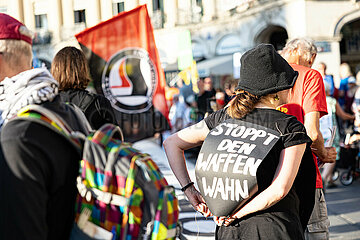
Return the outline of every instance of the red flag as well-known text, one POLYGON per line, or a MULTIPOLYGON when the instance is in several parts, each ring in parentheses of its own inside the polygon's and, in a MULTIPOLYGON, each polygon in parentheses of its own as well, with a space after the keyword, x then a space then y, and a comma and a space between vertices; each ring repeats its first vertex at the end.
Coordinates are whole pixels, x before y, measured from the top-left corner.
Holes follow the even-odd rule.
POLYGON ((168 110, 165 98, 165 80, 164 73, 161 67, 160 60, 154 40, 153 30, 146 6, 142 5, 130 11, 121 13, 113 18, 85 30, 76 35, 76 37, 88 60, 89 64, 90 72, 94 81, 94 85, 98 93, 103 93, 111 102, 119 117, 120 123, 128 140, 138 140, 142 138, 151 136, 156 132, 162 131, 169 128, 168 121, 168 110))

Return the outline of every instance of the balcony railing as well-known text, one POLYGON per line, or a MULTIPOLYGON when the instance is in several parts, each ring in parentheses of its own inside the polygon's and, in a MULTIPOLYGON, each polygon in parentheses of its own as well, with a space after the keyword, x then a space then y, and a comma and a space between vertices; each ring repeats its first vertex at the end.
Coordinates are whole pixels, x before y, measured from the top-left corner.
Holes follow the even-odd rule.
POLYGON ((196 7, 191 10, 179 9, 178 10, 178 16, 177 25, 184 25, 196 23, 200 23, 203 15, 202 14, 202 10, 200 7, 196 7))
POLYGON ((161 10, 157 10, 153 12, 151 19, 152 25, 154 29, 164 28, 162 27, 164 27, 165 17, 165 16, 161 10))

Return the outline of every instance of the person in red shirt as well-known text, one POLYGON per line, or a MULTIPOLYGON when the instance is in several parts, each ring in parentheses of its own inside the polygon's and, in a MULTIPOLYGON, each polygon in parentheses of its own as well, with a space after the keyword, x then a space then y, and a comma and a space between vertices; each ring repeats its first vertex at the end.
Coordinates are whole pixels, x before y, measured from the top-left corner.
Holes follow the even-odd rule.
MULTIPOLYGON (((281 54, 299 75, 298 79, 289 94, 288 104, 281 106, 280 111, 296 116, 299 121, 303 123, 309 136, 313 140, 312 147, 315 162, 317 163, 318 159, 323 163, 331 163, 336 161, 336 151, 334 147, 324 147, 324 141, 319 126, 319 119, 323 116, 327 114, 327 110, 326 97, 323 80, 321 74, 315 70, 311 69, 317 53, 316 47, 312 41, 302 38, 296 38, 287 43, 281 54)), ((306 230, 305 231, 305 239, 329 239, 329 234, 328 228, 330 224, 327 214, 327 210, 323 190, 321 175, 317 167, 316 189, 315 198, 315 205, 306 230)))

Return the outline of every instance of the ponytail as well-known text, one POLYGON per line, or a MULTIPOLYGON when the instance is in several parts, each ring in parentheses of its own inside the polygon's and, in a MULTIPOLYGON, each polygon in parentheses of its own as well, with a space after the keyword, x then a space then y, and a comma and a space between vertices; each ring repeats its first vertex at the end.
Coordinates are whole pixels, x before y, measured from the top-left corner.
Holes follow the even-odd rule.
POLYGON ((230 106, 227 108, 227 112, 230 116, 232 118, 240 119, 247 115, 249 113, 254 109, 256 104, 260 101, 261 97, 259 96, 254 95, 246 91, 242 90, 236 90, 235 94, 236 94, 235 98, 230 102, 230 106))

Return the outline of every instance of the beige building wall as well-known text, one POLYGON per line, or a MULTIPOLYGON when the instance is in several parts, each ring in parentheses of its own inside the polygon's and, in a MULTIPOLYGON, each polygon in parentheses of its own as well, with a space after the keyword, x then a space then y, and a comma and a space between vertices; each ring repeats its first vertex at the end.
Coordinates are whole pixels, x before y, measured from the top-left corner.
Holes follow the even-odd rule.
MULTIPOLYGON (((7 5, 7 12, 12 16, 22 22, 24 22, 24 9, 23 0, 12 0, 10 1, 5 1, 7 5)), ((5 3, 4 4, 5 6, 5 3)))
POLYGON ((113 16, 112 9, 112 3, 114 3, 110 0, 100 0, 101 10, 100 8, 101 14, 101 21, 104 21, 109 19, 113 16))
POLYGON ((128 11, 138 6, 139 4, 139 0, 125 0, 125 11, 128 11))
MULTIPOLYGON (((74 0, 62 0, 61 3, 62 15, 63 17, 62 22, 62 26, 60 26, 60 36, 61 40, 57 43, 54 44, 54 54, 63 47, 70 45, 75 45, 76 41, 74 36, 74 32, 76 32, 76 27, 74 23, 74 0)), ((81 30, 80 28, 79 31, 81 30)))
POLYGON ((347 14, 357 9, 355 1, 306 1, 306 11, 305 20, 306 32, 305 36, 309 36, 316 41, 324 41, 328 42, 331 46, 331 52, 319 53, 316 60, 315 65, 319 62, 324 62, 327 66, 327 73, 334 75, 335 86, 339 87, 340 83, 339 72, 339 67, 341 63, 341 58, 340 47, 341 35, 337 36, 334 34, 336 26, 342 17, 347 14))
POLYGON ((176 26, 177 18, 177 8, 178 0, 168 0, 164 2, 164 13, 166 17, 166 21, 164 25, 164 28, 172 28, 176 26))
MULTIPOLYGON (((152 4, 152 1, 150 0, 138 0, 138 5, 151 4, 152 4)), ((125 0, 127 2, 130 0, 125 0)))
MULTIPOLYGON (((273 24, 284 27, 287 31, 289 38, 308 36, 316 41, 327 41, 331 46, 331 52, 319 53, 316 62, 323 61, 328 65, 329 73, 333 74, 338 83, 338 67, 340 63, 340 48, 339 43, 341 39, 339 32, 343 24, 352 19, 351 16, 343 18, 349 12, 359 11, 359 4, 354 1, 324 1, 290 0, 268 1, 254 1, 256 8, 250 8, 233 16, 229 16, 229 11, 222 6, 223 1, 217 0, 202 0, 202 11, 203 15, 200 23, 191 23, 195 0, 163 0, 163 6, 165 21, 163 29, 155 29, 155 36, 160 36, 187 29, 199 34, 200 39, 208 36, 208 32, 214 38, 209 48, 215 48, 218 40, 225 35, 231 33, 237 34, 248 47, 255 44, 255 39, 260 30, 268 24, 273 24), (269 20, 263 19, 259 21, 259 15, 269 13, 277 7, 281 8, 281 15, 269 20), (336 27, 338 27, 336 35, 334 32, 336 27), (339 24, 341 18, 343 23, 339 24)), ((60 48, 67 45, 73 45, 78 46, 74 35, 87 27, 93 26, 112 17, 113 13, 113 2, 124 1, 125 12, 140 5, 147 4, 149 15, 153 15, 152 0, 0 0, 0 7, 4 6, 8 14, 25 23, 28 28, 34 31, 40 31, 35 26, 35 11, 41 11, 34 6, 46 5, 46 9, 40 9, 46 12, 48 20, 48 30, 52 32, 53 39, 50 47, 55 49, 55 53, 60 48), (80 10, 85 8, 86 18, 86 24, 74 24, 74 10, 80 10)), ((231 6, 233 2, 226 0, 226 6, 231 6)))
POLYGON ((86 6, 85 10, 86 18, 86 27, 90 27, 94 26, 100 22, 101 22, 101 9, 100 0, 86 0, 86 6))
POLYGON ((289 38, 289 39, 297 37, 301 37, 306 36, 306 26, 304 20, 306 15, 305 14, 306 8, 305 1, 288 1, 286 5, 284 5, 284 9, 286 22, 286 28, 289 38))
POLYGON ((203 3, 203 16, 202 20, 205 22, 209 22, 210 21, 214 18, 217 17, 216 0, 204 0, 203 3))
POLYGON ((63 26, 63 18, 61 0, 47 0, 49 4, 47 15, 48 21, 48 29, 51 33, 52 31, 53 41, 55 42, 59 42, 62 40, 60 35, 61 29, 62 24, 63 26))
MULTIPOLYGON (((34 30, 35 30, 35 26, 34 9, 34 4, 32 0, 18 0, 22 2, 22 4, 21 4, 24 10, 23 13, 23 22, 29 29, 34 30)), ((9 11, 10 16, 13 12, 21 10, 13 9, 9 10, 9 11)))
POLYGON ((62 0, 61 3, 62 3, 61 8, 63 16, 63 28, 67 28, 68 29, 74 26, 74 5, 73 0, 62 0))
POLYGON ((319 39, 323 38, 325 36, 333 36, 335 27, 338 22, 345 14, 350 12, 356 9, 356 4, 351 1, 306 1, 306 5, 305 26, 307 26, 307 30, 306 33, 314 38, 319 39))

